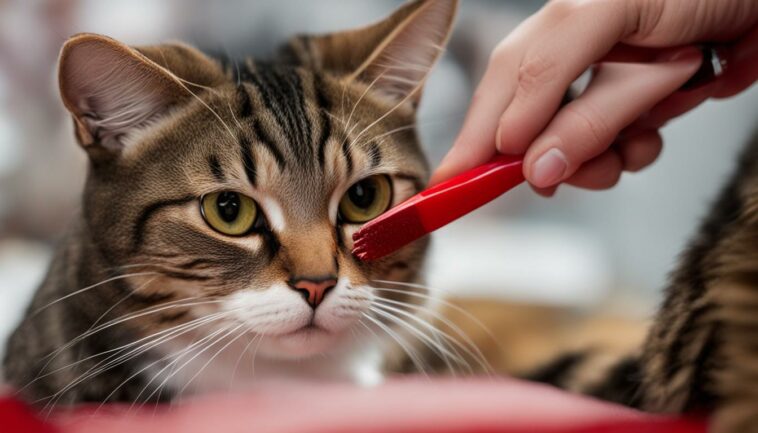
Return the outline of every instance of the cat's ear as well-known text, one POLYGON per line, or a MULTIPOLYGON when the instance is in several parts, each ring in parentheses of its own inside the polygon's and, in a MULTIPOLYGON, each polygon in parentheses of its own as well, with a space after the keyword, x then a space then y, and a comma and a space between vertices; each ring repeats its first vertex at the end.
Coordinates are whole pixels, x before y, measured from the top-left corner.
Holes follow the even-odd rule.
POLYGON ((78 140, 87 151, 120 150, 124 145, 124 138, 130 133, 146 125, 175 106, 190 98, 201 86, 212 86, 223 80, 223 72, 214 62, 195 49, 181 45, 161 45, 152 47, 132 48, 117 41, 100 35, 80 34, 69 39, 62 48, 59 65, 59 83, 61 96, 65 106, 73 115, 78 140))
POLYGON ((403 6, 386 19, 364 28, 326 35, 313 37, 309 41, 315 51, 318 63, 324 69, 372 84, 373 89, 399 100, 408 100, 416 104, 420 98, 421 88, 430 70, 442 53, 449 37, 458 4, 458 0, 417 0, 403 6))

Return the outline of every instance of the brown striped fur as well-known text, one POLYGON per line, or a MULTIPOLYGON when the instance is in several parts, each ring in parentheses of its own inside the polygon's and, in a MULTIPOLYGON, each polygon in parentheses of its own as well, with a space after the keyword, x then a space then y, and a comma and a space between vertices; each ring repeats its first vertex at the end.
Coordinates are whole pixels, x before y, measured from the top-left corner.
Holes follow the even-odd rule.
MULTIPOLYGON (((132 48, 104 37, 84 34, 73 37, 62 51, 60 72, 62 101, 73 117, 76 137, 91 159, 80 215, 64 238, 26 316, 10 340, 4 365, 6 378, 33 402, 51 404, 112 400, 130 401, 171 399, 178 390, 152 385, 142 366, 167 354, 149 350, 123 360, 100 374, 78 381, 109 353, 139 339, 219 310, 179 305, 105 328, 81 340, 75 339, 97 325, 184 299, 227 300, 244 291, 263 292, 303 274, 336 274, 368 287, 374 280, 417 281, 427 242, 416 242, 384 260, 370 264, 358 263, 350 254, 352 227, 329 216, 329 196, 367 173, 383 173, 392 177, 395 204, 422 188, 429 173, 413 127, 423 81, 447 37, 457 2, 429 0, 409 2, 387 19, 362 29, 326 35, 294 37, 272 61, 213 59, 188 46, 177 44, 132 48), (272 196, 280 202, 287 230, 276 230, 274 214, 245 239, 227 239, 205 226, 197 202, 205 194, 223 188, 248 192, 260 201, 272 196)), ((552 383, 567 389, 657 412, 713 411, 715 432, 728 433, 758 431, 758 294, 758 142, 747 150, 737 171, 674 273, 664 301, 644 344, 641 323, 606 317, 579 320, 574 313, 539 307, 455 299, 436 327, 454 335, 453 323, 474 341, 497 371, 552 383), (457 309, 469 310, 494 330, 496 344, 457 309)), ((423 288, 393 285, 395 291, 372 294, 417 309, 423 288)), ((388 365, 397 370, 411 370, 405 359, 388 356, 388 365)), ((305 359, 340 345, 335 342, 299 354, 305 359)), ((483 371, 475 356, 465 355, 474 373, 483 371)), ((440 371, 447 365, 430 355, 426 359, 440 371)), ((188 344, 211 330, 203 329, 181 343, 188 344)), ((339 314, 350 316, 357 307, 344 305, 339 314)), ((355 321, 344 328, 355 331, 355 321)), ((299 339, 294 346, 308 346, 299 339)))
MULTIPOLYGON (((403 295, 380 293, 372 287, 378 280, 417 281, 428 242, 417 242, 380 261, 366 264, 351 256, 352 234, 360 227, 339 217, 336 205, 349 186, 371 175, 386 175, 391 181, 394 205, 421 190, 429 172, 415 132, 415 111, 426 74, 439 56, 448 36, 457 5, 455 0, 409 2, 385 20, 365 28, 328 35, 295 37, 275 59, 214 59, 185 44, 170 44, 133 48, 103 36, 80 33, 67 41, 60 56, 59 81, 63 103, 72 115, 78 140, 91 159, 80 214, 63 240, 25 318, 10 339, 4 366, 6 379, 31 401, 49 406, 84 401, 141 401, 170 399, 182 392, 194 376, 161 382, 173 359, 204 337, 218 335, 217 341, 230 344, 245 336, 258 344, 232 348, 275 367, 288 365, 295 374, 313 365, 314 377, 354 379, 338 370, 348 351, 359 352, 374 338, 364 330, 372 303, 379 299, 403 299, 403 295), (204 194, 230 190, 257 200, 260 217, 245 236, 230 237, 215 231, 202 219, 200 202, 204 194), (132 344, 216 313, 224 313, 221 319, 135 353, 132 344), (307 305, 294 283, 300 280, 338 280, 318 307, 307 305), (241 329, 235 334, 212 334, 219 329, 241 329), (416 58, 413 69, 402 62, 416 58)), ((233 382, 232 364, 197 366, 199 389, 223 388, 233 382)))

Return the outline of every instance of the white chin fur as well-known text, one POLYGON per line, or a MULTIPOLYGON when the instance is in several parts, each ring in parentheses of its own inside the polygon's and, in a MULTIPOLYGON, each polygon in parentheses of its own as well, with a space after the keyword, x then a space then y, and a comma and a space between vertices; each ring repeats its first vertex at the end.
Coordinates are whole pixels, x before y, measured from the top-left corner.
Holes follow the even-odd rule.
POLYGON ((283 283, 273 285, 265 290, 248 290, 238 292, 230 296, 222 308, 231 312, 234 320, 244 324, 252 333, 263 336, 259 349, 260 355, 280 359, 301 359, 328 352, 343 343, 352 328, 356 327, 363 314, 367 312, 371 301, 371 292, 363 287, 350 288, 347 279, 341 278, 335 288, 330 291, 315 311, 308 306, 300 294, 296 292, 283 283))
MULTIPOLYGON (((348 288, 349 282, 340 280, 316 310, 316 316, 300 295, 284 285, 273 286, 265 290, 240 292, 230 296, 222 308, 233 316, 220 327, 241 325, 250 330, 248 334, 232 334, 207 351, 191 359, 189 363, 171 374, 157 374, 158 380, 165 379, 168 385, 182 395, 247 388, 257 383, 275 381, 317 381, 324 380, 348 382, 365 385, 374 385, 381 381, 382 350, 359 323, 363 313, 367 312, 372 296, 369 287, 348 288)), ((194 338, 175 340, 157 349, 172 358, 183 353, 194 338)), ((200 331, 201 336, 212 333, 219 326, 210 326, 200 331)))

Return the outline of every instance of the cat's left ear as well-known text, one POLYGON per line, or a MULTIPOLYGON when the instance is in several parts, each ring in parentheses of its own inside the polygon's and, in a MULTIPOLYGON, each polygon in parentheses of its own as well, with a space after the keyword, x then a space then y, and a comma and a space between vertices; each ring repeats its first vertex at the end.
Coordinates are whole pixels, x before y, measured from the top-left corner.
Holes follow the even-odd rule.
POLYGON ((69 39, 62 48, 59 64, 59 85, 63 103, 73 116, 78 140, 90 155, 118 152, 124 147, 129 133, 146 126, 178 105, 185 102, 204 87, 211 87, 223 81, 224 74, 217 64, 193 48, 178 44, 169 44, 140 48, 133 48, 107 37, 93 34, 79 34, 69 39))
POLYGON ((408 101, 415 105, 419 102, 423 85, 431 69, 443 52, 450 35, 458 6, 458 0, 418 0, 407 3, 383 20, 366 27, 327 35, 311 37, 306 39, 313 49, 319 67, 371 85, 371 89, 400 101, 408 101))

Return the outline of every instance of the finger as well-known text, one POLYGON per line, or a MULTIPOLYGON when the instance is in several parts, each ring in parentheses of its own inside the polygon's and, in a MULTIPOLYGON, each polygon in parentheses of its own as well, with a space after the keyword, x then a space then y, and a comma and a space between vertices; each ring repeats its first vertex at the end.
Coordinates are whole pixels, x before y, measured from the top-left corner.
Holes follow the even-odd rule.
POLYGON ((758 78, 758 25, 753 30, 743 37, 733 46, 725 75, 716 81, 720 86, 714 96, 721 98, 730 97, 752 85, 758 78))
POLYGON ((721 85, 715 82, 690 91, 686 91, 676 92, 654 106, 649 112, 645 113, 631 125, 627 129, 631 131, 641 131, 653 129, 659 129, 665 125, 668 121, 685 113, 693 109, 712 96, 717 92, 721 85))
POLYGON ((613 47, 610 52, 609 52, 598 61, 601 62, 621 62, 626 63, 630 62, 639 63, 645 63, 654 61, 660 57, 662 49, 654 48, 633 46, 621 43, 613 47))
POLYGON ((566 7, 564 2, 548 3, 541 16, 540 33, 532 34, 528 49, 519 61, 516 88, 513 99, 500 119, 496 146, 501 153, 514 154, 523 154, 531 142, 549 122, 558 107, 567 88, 589 66, 605 55, 623 36, 628 25, 623 2, 585 2, 583 6, 566 7), (592 17, 591 25, 586 17, 592 17))
POLYGON ((624 43, 642 46, 672 46, 689 44, 701 41, 729 41, 740 37, 756 25, 758 18, 758 2, 751 0, 696 0, 682 1, 674 3, 666 0, 633 0, 624 2, 637 11, 629 13, 638 17, 634 31, 625 38, 624 43))
POLYGON ((452 148, 445 157, 433 175, 430 184, 434 185, 455 175, 488 161, 496 152, 494 143, 497 120, 510 99, 512 92, 503 82, 507 82, 506 77, 514 72, 509 72, 509 64, 500 59, 493 58, 473 97, 461 131, 452 148))
POLYGON ((680 87, 698 69, 702 54, 695 48, 688 48, 679 52, 679 56, 668 62, 645 64, 632 64, 610 63, 602 66, 588 88, 580 97, 561 109, 547 128, 530 147, 525 157, 525 175, 529 182, 539 187, 551 186, 569 177, 585 162, 603 153, 613 141, 620 131, 650 109, 659 101, 680 87))
POLYGON ((546 188, 539 188, 532 185, 529 186, 539 195, 546 198, 550 198, 554 196, 557 191, 558 187, 559 186, 554 186, 546 188))
POLYGON ((732 96, 753 84, 758 78, 758 26, 733 45, 729 52, 725 75, 706 85, 691 90, 676 92, 658 104, 648 113, 635 122, 629 129, 659 129, 671 119, 691 110, 709 98, 714 97, 722 98, 732 96))
POLYGON ((584 164, 570 177, 566 181, 568 184, 585 189, 596 190, 608 189, 616 185, 620 179, 623 169, 623 163, 620 155, 611 149, 584 164))
POLYGON ((648 166, 654 162, 660 154, 662 149, 662 138, 657 130, 649 130, 642 133, 631 136, 620 138, 614 147, 620 157, 624 171, 635 172, 640 170, 648 166))
POLYGON ((658 46, 676 46, 709 39, 721 40, 736 37, 754 26, 758 12, 758 2, 745 2, 741 0, 722 0, 704 15, 703 8, 709 6, 707 2, 701 1, 684 2, 679 9, 666 7, 666 1, 641 1, 619 2, 594 1, 574 2, 551 2, 540 14, 548 24, 540 26, 541 33, 533 35, 533 42, 521 61, 516 94, 500 120, 500 132, 497 137, 498 149, 504 153, 521 154, 552 117, 565 89, 588 66, 607 54, 617 42, 653 47, 658 46), (681 31, 694 26, 694 31, 681 31))

